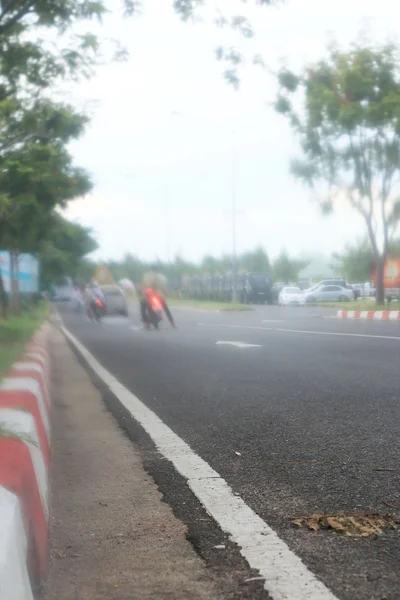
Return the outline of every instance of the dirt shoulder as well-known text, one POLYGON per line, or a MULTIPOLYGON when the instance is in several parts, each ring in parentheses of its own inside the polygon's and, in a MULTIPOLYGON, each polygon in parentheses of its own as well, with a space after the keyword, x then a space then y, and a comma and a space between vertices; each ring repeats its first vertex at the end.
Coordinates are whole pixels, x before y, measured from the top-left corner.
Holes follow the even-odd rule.
POLYGON ((51 474, 51 558, 48 583, 45 595, 46 600, 106 600, 187 599, 217 599, 221 596, 208 576, 203 562, 186 539, 186 527, 173 514, 150 476, 144 471, 137 449, 118 427, 117 423, 105 407, 100 395, 58 331, 54 330, 52 337, 53 377, 52 385, 53 395, 53 454, 51 474))

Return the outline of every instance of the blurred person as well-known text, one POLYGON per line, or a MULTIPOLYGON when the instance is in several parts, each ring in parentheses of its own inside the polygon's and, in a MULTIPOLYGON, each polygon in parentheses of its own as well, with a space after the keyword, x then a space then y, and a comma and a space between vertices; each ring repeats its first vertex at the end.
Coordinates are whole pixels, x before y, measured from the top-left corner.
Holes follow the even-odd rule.
POLYGON ((149 309, 148 301, 143 288, 140 284, 136 288, 137 295, 139 300, 140 310, 141 319, 143 323, 145 329, 149 329, 150 326, 149 309))
POLYGON ((170 324, 174 328, 176 328, 176 324, 170 311, 166 301, 167 289, 167 280, 165 276, 161 274, 154 271, 146 272, 142 278, 143 288, 148 297, 152 292, 158 298, 170 324))

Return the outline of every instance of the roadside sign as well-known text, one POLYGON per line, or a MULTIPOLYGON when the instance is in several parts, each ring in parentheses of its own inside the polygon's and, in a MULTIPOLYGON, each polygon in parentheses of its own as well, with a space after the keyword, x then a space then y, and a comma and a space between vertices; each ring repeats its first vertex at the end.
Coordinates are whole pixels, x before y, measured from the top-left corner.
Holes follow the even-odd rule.
POLYGON ((108 268, 104 265, 99 265, 96 269, 95 273, 94 278, 97 283, 101 285, 110 285, 114 284, 114 281, 112 276, 108 268))

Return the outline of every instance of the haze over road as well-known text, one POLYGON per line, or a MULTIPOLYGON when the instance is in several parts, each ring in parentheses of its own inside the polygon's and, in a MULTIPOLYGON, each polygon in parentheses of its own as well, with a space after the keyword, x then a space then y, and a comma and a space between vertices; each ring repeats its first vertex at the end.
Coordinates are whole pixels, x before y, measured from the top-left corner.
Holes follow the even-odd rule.
MULTIPOLYGON (((316 513, 336 514, 344 511, 400 515, 399 425, 400 421, 399 381, 400 325, 396 322, 341 321, 334 318, 335 310, 307 307, 288 309, 266 306, 247 313, 202 312, 188 309, 173 309, 179 329, 174 331, 165 324, 160 332, 141 331, 137 312, 128 319, 109 316, 98 326, 64 308, 62 316, 66 327, 95 357, 113 375, 132 392, 219 474, 256 514, 269 524, 314 574, 341 600, 395 600, 400 598, 400 548, 398 532, 372 538, 345 538, 326 531, 315 533, 290 526, 293 518, 316 513)), ((191 495, 188 502, 181 482, 173 477, 163 477, 164 461, 152 457, 150 470, 176 513, 184 519, 202 555, 213 565, 207 524, 199 526, 197 499, 191 495)), ((139 436, 144 455, 149 451, 145 436, 139 436)))

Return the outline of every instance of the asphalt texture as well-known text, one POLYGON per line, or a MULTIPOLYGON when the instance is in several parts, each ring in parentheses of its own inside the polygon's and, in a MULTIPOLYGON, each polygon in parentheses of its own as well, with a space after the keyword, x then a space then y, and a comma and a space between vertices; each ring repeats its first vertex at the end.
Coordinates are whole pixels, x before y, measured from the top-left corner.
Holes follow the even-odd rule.
MULTIPOLYGON (((286 308, 264 306, 245 313, 204 312, 188 309, 173 309, 178 328, 174 330, 164 322, 160 331, 143 331, 136 309, 129 318, 108 317, 99 325, 87 321, 64 305, 60 307, 65 325, 121 383, 134 393, 221 475, 255 512, 261 516, 340 600, 400 600, 400 536, 397 531, 366 538, 344 537, 328 531, 313 532, 293 527, 292 519, 317 513, 381 514, 400 520, 400 393, 399 389, 400 323, 341 320, 334 318, 336 310, 310 307, 286 308), (242 342, 256 347, 240 347, 216 342, 242 342)), ((215 524, 197 518, 200 508, 177 476, 151 452, 151 444, 132 422, 126 427, 142 448, 144 461, 176 515, 187 523, 190 540, 210 566, 218 559, 212 551, 216 535, 215 524)), ((239 554, 232 551, 228 565, 233 572, 239 554)), ((259 588, 251 594, 236 597, 263 598, 259 588)))

